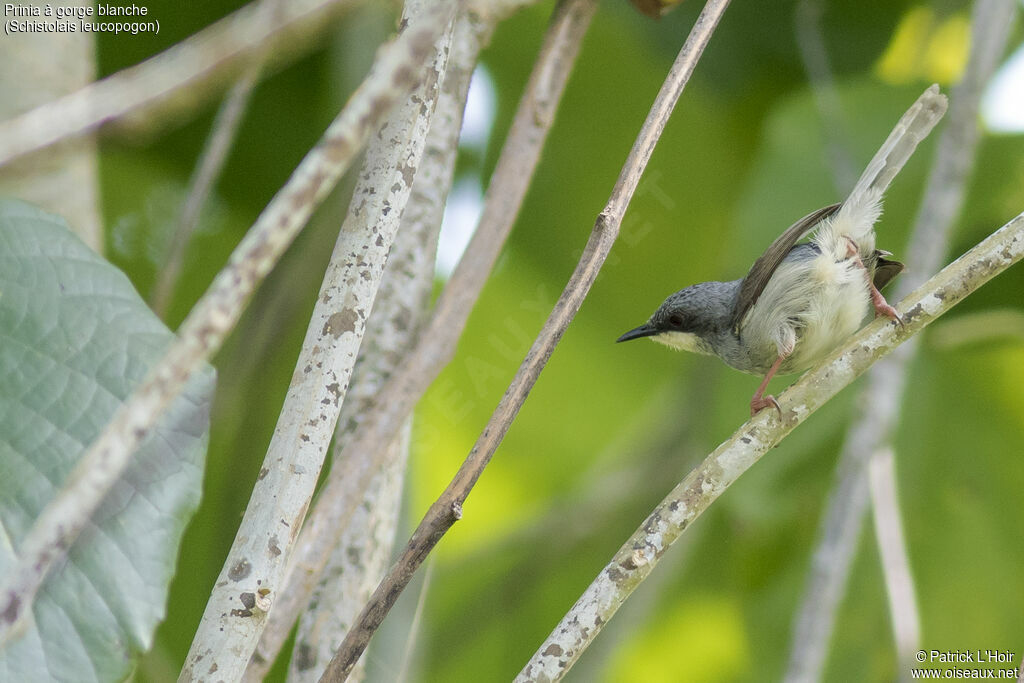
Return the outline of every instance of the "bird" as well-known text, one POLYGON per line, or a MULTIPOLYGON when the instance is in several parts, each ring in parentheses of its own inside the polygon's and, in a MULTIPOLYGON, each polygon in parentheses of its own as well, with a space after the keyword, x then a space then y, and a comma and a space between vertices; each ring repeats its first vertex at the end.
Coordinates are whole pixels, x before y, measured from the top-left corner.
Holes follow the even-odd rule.
POLYGON ((874 226, 881 214, 883 194, 899 171, 945 113, 948 99, 932 84, 903 115, 844 200, 809 213, 782 232, 760 256, 743 279, 697 283, 669 295, 645 323, 619 336, 617 343, 647 337, 675 349, 716 356, 736 370, 764 377, 750 401, 751 417, 770 405, 782 416, 782 408, 775 397, 764 393, 774 375, 799 373, 811 368, 857 330, 872 309, 876 316, 884 316, 903 326, 903 319, 879 292, 903 270, 903 263, 890 259, 891 253, 877 248, 874 226))

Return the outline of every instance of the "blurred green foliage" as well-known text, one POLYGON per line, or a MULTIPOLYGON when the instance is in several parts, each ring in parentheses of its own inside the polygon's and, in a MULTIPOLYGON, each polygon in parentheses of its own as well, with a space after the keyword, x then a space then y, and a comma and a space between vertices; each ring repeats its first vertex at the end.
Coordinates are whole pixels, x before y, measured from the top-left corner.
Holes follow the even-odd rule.
MULTIPOLYGON (((671 292, 699 280, 737 278, 780 230, 811 210, 840 199, 826 152, 824 130, 799 54, 792 2, 732 4, 665 131, 605 269, 447 539, 436 550, 422 628, 415 642, 414 679, 428 681, 504 680, 514 675, 630 532, 685 472, 743 421, 755 381, 708 358, 674 354, 653 344, 613 345, 617 335, 639 323, 671 292)), ((472 317, 456 358, 426 395, 417 414, 405 525, 413 526, 465 457, 569 275, 642 121, 701 4, 688 1, 657 23, 639 14, 624 0, 606 0, 593 23, 516 229, 472 317)), ((587 652, 569 680, 734 681, 779 679, 785 667, 793 620, 857 386, 844 392, 741 479, 695 525, 587 652)), ((1024 341, 1005 339, 939 351, 929 346, 927 333, 911 377, 896 445, 900 494, 927 648, 1015 650, 1023 648, 1024 594, 1021 587, 1024 469, 1024 341)), ((322 208, 254 299, 230 341, 215 360, 220 376, 203 503, 184 540, 168 613, 155 650, 141 665, 138 680, 171 680, 180 666, 263 459, 347 195, 343 186, 322 208)), ((260 85, 179 282, 168 323, 179 323, 243 234, 362 77, 376 41, 392 27, 392 8, 371 6, 355 11, 309 56, 275 71, 260 85)), ((858 172, 905 108, 933 78, 953 78, 948 55, 963 55, 967 2, 943 0, 926 7, 893 0, 822 2, 823 37, 836 78, 847 125, 835 131, 858 172)), ((107 136, 102 146, 104 208, 112 258, 148 296, 172 222, 216 108, 213 102, 196 116, 145 142, 107 136)), ((883 584, 870 525, 866 525, 828 659, 827 680, 893 680, 896 667, 883 584)), ((1024 138, 985 137, 952 251, 959 254, 1024 209, 1024 138)), ((501 24, 483 60, 497 87, 498 110, 482 172, 487 181, 553 5, 544 1, 501 24)), ((160 36, 99 36, 100 66, 106 74, 164 48, 234 8, 239 2, 172 3, 162 0, 149 6, 163 27, 160 36)), ((895 182, 879 230, 879 244, 913 264, 903 249, 934 149, 934 135, 895 182)), ((407 639, 405 621, 418 595, 413 587, 367 654, 372 678, 391 681, 407 639)), ((995 280, 949 315, 1023 307, 1024 269, 1017 267, 995 280)), ((482 163, 468 155, 460 173, 479 173, 482 163)))

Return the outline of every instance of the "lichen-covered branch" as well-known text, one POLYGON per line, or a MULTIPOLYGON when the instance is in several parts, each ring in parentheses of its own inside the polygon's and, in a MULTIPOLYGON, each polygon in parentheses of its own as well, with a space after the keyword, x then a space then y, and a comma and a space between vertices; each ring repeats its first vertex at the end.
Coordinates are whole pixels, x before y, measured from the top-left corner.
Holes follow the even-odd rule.
POLYGON ((339 418, 333 461, 325 489, 314 503, 313 511, 340 501, 354 509, 349 523, 335 522, 323 527, 325 547, 317 557, 306 554, 308 525, 304 526, 288 564, 280 597, 274 606, 245 675, 245 681, 262 682, 301 613, 302 619, 291 658, 291 677, 298 681, 320 673, 385 570, 395 540, 367 547, 385 535, 376 520, 388 514, 383 485, 400 486, 404 469, 404 449, 398 438, 387 448, 353 453, 348 447, 359 427, 373 416, 382 386, 401 365, 420 331, 429 306, 438 234, 454 170, 463 113, 472 73, 491 27, 480 24, 474 14, 461 12, 454 23, 450 55, 436 108, 399 232, 388 262, 346 400, 339 418), (369 481, 363 481, 353 472, 372 471, 369 481), (311 599, 320 607, 310 613, 311 599))
MULTIPOLYGON (((204 680, 211 668, 219 679, 238 681, 249 663, 273 604, 282 588, 286 564, 309 505, 334 431, 386 261, 411 191, 447 61, 451 28, 437 40, 424 61, 425 73, 411 95, 393 109, 368 146, 349 209, 329 263, 278 422, 240 526, 195 635, 179 681, 204 680), (267 603, 255 611, 245 596, 261 595, 267 603)), ((447 26, 454 15, 455 3, 450 0, 409 0, 403 18, 409 32, 439 19, 447 26)))
POLYGON ((447 20, 440 13, 419 26, 410 28, 380 53, 365 82, 263 212, 179 329, 178 335, 160 361, 116 413, 18 547, 18 561, 0 584, 0 643, 27 612, 49 568, 64 555, 107 492, 127 466, 134 451, 192 375, 219 348, 238 319, 254 289, 270 271, 316 207, 359 152, 372 130, 376 130, 395 102, 411 90, 447 20))
POLYGON ((774 411, 763 411, 751 419, 709 455, 670 492, 604 568, 537 651, 517 677, 517 682, 560 680, 680 535, 740 476, 803 421, 879 359, 904 342, 1000 272, 1024 258, 1024 212, 914 291, 897 306, 907 325, 902 329, 887 319, 876 319, 778 397, 783 416, 781 420, 774 411))

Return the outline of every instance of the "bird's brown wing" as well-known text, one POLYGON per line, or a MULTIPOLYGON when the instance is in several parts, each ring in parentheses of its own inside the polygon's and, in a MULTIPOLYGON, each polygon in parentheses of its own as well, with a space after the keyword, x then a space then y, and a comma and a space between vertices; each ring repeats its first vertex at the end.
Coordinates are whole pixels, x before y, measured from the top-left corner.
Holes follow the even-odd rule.
POLYGON ((739 326, 745 315, 756 302, 779 265, 797 242, 809 233, 818 223, 834 214, 842 204, 837 203, 815 211, 802 218, 784 231, 754 263, 742 282, 731 322, 731 327, 734 333, 738 334, 739 326))

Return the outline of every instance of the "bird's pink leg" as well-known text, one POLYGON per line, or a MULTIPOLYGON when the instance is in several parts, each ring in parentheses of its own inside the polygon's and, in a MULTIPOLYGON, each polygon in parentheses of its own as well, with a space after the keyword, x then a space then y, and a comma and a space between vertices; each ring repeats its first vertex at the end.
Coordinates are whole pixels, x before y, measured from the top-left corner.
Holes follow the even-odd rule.
POLYGON ((870 274, 860 258, 858 248, 855 242, 851 238, 847 237, 848 245, 848 256, 856 259, 856 261, 863 269, 868 286, 876 316, 884 316, 897 322, 902 327, 906 326, 902 317, 895 308, 890 305, 881 293, 875 286, 870 274))
POLYGON ((750 401, 751 417, 761 410, 769 406, 774 406, 781 420, 782 414, 781 407, 773 395, 764 396, 764 393, 770 380, 777 372, 786 356, 780 354, 771 367, 750 401))

